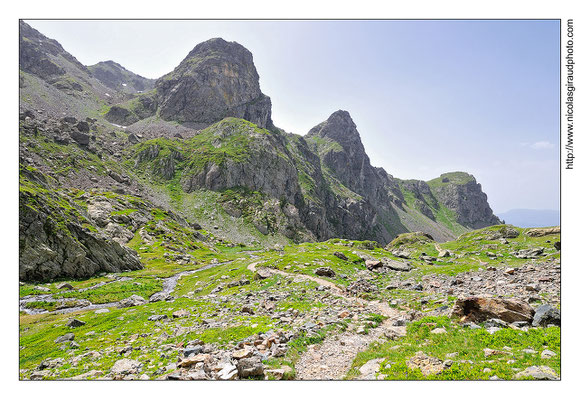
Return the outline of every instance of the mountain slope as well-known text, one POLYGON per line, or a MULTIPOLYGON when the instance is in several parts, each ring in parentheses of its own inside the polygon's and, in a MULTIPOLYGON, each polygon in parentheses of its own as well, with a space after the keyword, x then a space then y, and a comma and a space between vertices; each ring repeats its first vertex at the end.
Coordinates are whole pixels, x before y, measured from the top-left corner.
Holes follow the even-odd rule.
POLYGON ((133 94, 151 90, 154 88, 155 80, 145 78, 126 69, 118 63, 109 60, 109 61, 100 62, 94 65, 87 67, 94 77, 106 86, 116 91, 133 94))
MULTIPOLYGON (((119 87, 117 82, 138 77, 117 64, 101 63, 96 65, 114 69, 110 74, 100 75, 96 66, 85 68, 59 46, 22 22, 21 75, 21 136, 20 159, 23 166, 33 168, 65 188, 84 191, 101 190, 142 198, 158 208, 173 212, 183 221, 190 218, 223 240, 235 243, 250 243, 273 247, 293 241, 314 241, 339 237, 387 243, 401 233, 420 230, 440 241, 449 240, 471 229, 500 222, 490 209, 485 195, 473 177, 464 173, 445 174, 429 182, 396 179, 383 169, 372 166, 354 122, 348 112, 339 110, 315 127, 304 137, 286 132, 272 125, 270 99, 260 91, 258 74, 249 51, 237 43, 213 38, 196 46, 174 71, 157 80, 153 89, 140 93, 127 93, 138 88, 139 83, 119 87), (82 91, 65 89, 55 84, 66 78, 82 81, 82 91), (48 67, 37 69, 32 59, 48 67)), ((153 83, 141 81, 145 90, 153 83)))

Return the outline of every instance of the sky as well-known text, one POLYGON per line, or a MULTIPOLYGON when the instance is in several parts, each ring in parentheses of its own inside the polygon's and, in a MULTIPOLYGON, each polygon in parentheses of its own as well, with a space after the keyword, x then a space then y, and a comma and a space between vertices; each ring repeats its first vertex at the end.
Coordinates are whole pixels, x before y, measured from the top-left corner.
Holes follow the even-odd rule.
POLYGON ((195 45, 210 38, 219 37, 242 44, 252 52, 263 92, 272 98, 272 118, 275 125, 287 131, 303 135, 338 109, 347 110, 355 122, 372 165, 383 168, 396 178, 429 180, 449 171, 464 171, 474 175, 481 185, 495 214, 514 209, 559 209, 559 21, 410 21, 150 21, 121 20, 51 21, 26 21, 46 36, 55 39, 82 63, 88 65, 107 60, 114 60, 133 72, 149 78, 157 78, 173 70, 195 45))

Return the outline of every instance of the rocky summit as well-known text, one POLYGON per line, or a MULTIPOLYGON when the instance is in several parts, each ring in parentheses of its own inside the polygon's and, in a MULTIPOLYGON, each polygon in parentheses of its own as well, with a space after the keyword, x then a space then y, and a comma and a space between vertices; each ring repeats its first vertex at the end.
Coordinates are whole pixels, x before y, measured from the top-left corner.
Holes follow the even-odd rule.
POLYGON ((59 44, 21 21, 20 26, 19 200, 20 379, 131 380, 346 379, 468 379, 473 380, 560 379, 560 227, 525 229, 503 224, 493 213, 480 184, 467 172, 450 172, 428 181, 399 179, 372 165, 355 122, 349 111, 337 110, 301 137, 272 124, 270 98, 262 92, 251 52, 240 44, 217 38, 196 45, 174 70, 156 80, 144 78, 109 60, 85 67, 59 44))

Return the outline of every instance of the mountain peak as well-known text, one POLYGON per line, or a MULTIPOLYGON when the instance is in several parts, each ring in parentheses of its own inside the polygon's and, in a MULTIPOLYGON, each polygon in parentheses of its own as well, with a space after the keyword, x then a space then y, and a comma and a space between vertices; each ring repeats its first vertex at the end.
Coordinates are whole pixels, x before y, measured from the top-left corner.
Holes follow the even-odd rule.
POLYGON ((352 123, 356 127, 353 120, 348 111, 342 110, 337 110, 331 114, 327 120, 328 121, 340 121, 348 123, 352 123))
POLYGON ((316 136, 334 140, 342 146, 347 148, 351 148, 357 152, 361 152, 364 153, 364 147, 360 138, 360 135, 356 128, 356 125, 348 112, 343 110, 337 110, 330 115, 326 120, 313 128, 308 132, 307 137, 316 136))
POLYGON ((217 122, 226 117, 233 117, 245 119, 263 128, 272 126, 270 99, 260 91, 259 76, 253 62, 252 53, 239 43, 226 41, 221 38, 214 38, 198 44, 172 72, 159 79, 156 85, 159 94, 160 116, 167 120, 176 120, 184 123, 207 125, 217 122))

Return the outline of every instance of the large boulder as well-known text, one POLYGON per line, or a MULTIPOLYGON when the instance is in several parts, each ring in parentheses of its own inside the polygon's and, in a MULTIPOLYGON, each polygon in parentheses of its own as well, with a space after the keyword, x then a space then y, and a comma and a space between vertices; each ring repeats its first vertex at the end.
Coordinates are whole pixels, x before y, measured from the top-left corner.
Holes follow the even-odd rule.
POLYGON ((520 300, 495 298, 479 296, 463 298, 457 299, 451 314, 457 316, 466 321, 482 322, 492 318, 496 318, 509 323, 519 321, 524 321, 531 322, 534 316, 534 309, 528 304, 520 300))

